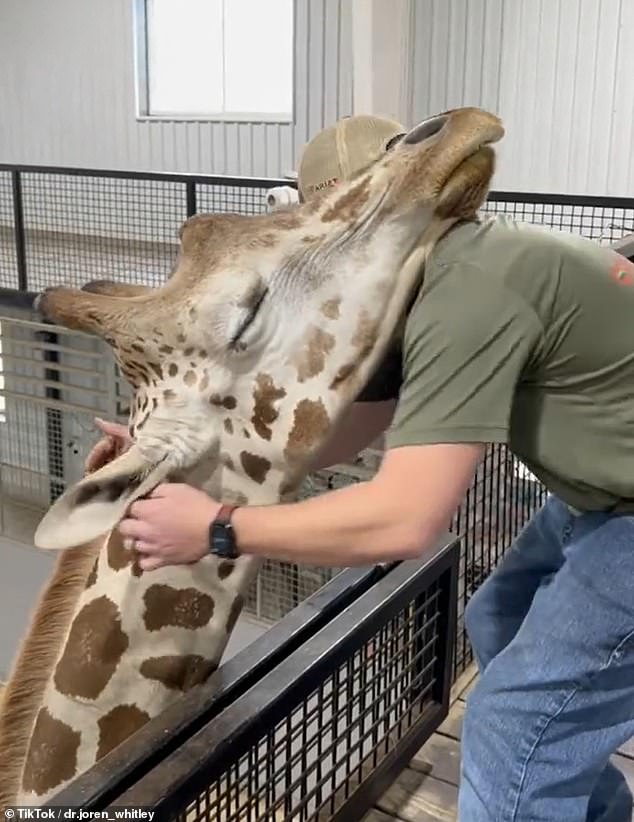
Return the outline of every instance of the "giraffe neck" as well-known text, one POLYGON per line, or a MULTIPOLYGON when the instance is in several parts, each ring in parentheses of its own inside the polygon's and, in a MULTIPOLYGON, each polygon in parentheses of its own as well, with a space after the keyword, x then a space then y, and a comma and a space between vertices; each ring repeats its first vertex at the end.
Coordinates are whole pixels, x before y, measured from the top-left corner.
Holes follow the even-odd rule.
MULTIPOLYGON (((207 556, 194 565, 172 566, 142 573, 131 554, 124 550, 118 531, 114 531, 98 556, 77 599, 69 625, 49 674, 25 753, 18 794, 13 805, 41 805, 188 690, 204 681, 218 667, 250 586, 258 572, 260 561, 252 556, 230 561, 207 556)), ((260 489, 259 500, 264 498, 265 489, 260 489)))

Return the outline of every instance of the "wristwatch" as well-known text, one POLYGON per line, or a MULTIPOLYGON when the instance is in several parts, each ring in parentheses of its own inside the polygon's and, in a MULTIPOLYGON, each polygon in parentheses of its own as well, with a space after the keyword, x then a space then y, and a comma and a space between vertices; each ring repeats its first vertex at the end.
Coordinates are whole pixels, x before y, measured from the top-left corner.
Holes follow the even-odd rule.
POLYGON ((240 555, 237 546, 235 533, 231 521, 232 516, 238 505, 232 505, 226 504, 221 506, 219 511, 215 518, 211 523, 209 529, 209 544, 208 549, 211 554, 227 559, 235 559, 240 555))

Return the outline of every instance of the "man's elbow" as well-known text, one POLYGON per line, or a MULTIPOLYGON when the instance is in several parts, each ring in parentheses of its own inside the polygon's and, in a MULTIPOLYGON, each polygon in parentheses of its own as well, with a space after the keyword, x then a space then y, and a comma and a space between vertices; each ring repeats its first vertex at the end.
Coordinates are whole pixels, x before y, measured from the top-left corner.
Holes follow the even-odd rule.
POLYGON ((393 555, 394 560, 406 561, 422 557, 435 545, 443 531, 443 527, 437 527, 429 523, 422 523, 417 519, 412 518, 412 520, 405 520, 391 530, 389 553, 393 555))

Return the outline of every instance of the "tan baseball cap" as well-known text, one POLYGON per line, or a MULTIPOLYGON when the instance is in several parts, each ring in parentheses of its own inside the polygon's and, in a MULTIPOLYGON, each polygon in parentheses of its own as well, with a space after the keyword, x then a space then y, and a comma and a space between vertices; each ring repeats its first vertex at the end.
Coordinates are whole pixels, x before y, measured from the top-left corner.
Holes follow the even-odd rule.
POLYGON ((298 186, 301 197, 306 200, 318 191, 350 178, 379 158, 396 142, 396 138, 405 134, 406 130, 400 123, 389 119, 368 115, 356 115, 341 119, 334 125, 321 131, 306 145, 300 161, 298 172, 298 186))

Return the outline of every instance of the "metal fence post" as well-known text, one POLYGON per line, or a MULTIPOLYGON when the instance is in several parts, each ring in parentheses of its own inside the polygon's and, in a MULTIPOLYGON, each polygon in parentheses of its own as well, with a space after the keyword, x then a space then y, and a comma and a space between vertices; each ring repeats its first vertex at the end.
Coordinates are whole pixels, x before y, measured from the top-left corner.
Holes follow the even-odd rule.
POLYGON ((186 207, 187 219, 195 215, 197 211, 196 184, 193 180, 188 180, 186 183, 186 207))
POLYGON ((14 223, 16 260, 18 280, 18 289, 22 291, 28 291, 27 272, 26 247, 24 224, 21 172, 16 170, 11 171, 12 183, 14 223))

